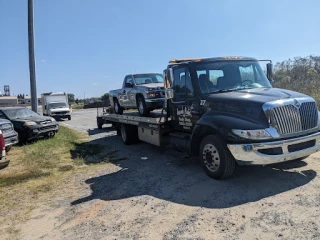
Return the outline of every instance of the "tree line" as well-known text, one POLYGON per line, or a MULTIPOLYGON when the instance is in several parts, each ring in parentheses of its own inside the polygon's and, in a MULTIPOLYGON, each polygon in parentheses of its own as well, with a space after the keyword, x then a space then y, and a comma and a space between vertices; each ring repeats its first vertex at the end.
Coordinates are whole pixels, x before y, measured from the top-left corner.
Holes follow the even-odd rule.
POLYGON ((281 88, 295 91, 306 94, 314 98, 320 107, 320 56, 311 55, 306 57, 297 57, 280 62, 276 63, 274 67, 274 80, 273 87, 281 88))

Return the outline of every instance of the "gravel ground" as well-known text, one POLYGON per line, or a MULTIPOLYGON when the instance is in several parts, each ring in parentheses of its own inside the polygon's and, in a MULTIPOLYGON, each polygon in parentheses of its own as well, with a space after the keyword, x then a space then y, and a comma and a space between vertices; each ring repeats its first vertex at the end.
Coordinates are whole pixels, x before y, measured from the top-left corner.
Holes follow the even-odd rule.
POLYGON ((117 151, 117 157, 125 159, 111 164, 100 165, 98 171, 75 174, 71 180, 61 187, 61 191, 53 200, 54 204, 50 206, 43 205, 34 211, 30 220, 21 225, 20 239, 320 239, 320 179, 318 175, 320 171, 319 154, 315 154, 305 160, 264 167, 245 167, 239 168, 233 178, 222 181, 218 181, 208 178, 199 165, 192 160, 179 158, 146 143, 125 146, 115 132, 107 126, 101 130, 96 130, 95 116, 96 110, 74 110, 72 121, 61 122, 61 124, 79 130, 88 132, 92 143, 105 144, 107 153, 117 151))

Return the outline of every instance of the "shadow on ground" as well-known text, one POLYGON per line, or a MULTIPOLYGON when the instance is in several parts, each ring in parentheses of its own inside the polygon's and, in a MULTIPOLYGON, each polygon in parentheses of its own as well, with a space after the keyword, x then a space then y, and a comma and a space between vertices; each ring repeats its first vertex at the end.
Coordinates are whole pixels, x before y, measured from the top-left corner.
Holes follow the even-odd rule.
POLYGON ((88 129, 87 131, 90 136, 103 133, 108 132, 115 131, 115 129, 111 126, 113 125, 106 125, 108 126, 103 126, 103 128, 101 129, 96 128, 92 129, 88 129))
MULTIPOLYGON (((76 200, 70 204, 74 205, 97 199, 108 201, 129 198, 137 196, 147 195, 175 203, 193 206, 198 206, 210 208, 226 208, 252 202, 297 188, 307 184, 316 177, 317 173, 312 170, 301 170, 300 173, 298 169, 308 164, 303 161, 297 161, 263 167, 239 167, 232 178, 220 181, 214 180, 206 176, 200 165, 190 160, 185 160, 174 158, 168 154, 164 154, 156 147, 144 143, 136 145, 128 145, 126 151, 132 154, 129 160, 116 162, 121 169, 119 171, 101 176, 92 178, 86 180, 92 191, 92 195, 76 200)), ((112 143, 116 145, 122 144, 120 137, 113 136, 104 140, 106 145, 112 143)))

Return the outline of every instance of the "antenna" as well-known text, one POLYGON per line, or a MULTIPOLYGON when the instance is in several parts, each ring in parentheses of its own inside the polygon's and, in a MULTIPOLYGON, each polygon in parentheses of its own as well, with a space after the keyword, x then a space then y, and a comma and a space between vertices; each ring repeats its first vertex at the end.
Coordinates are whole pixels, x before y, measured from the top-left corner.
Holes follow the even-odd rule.
POLYGON ((135 73, 137 73, 136 68, 136 67, 137 66, 133 65, 135 73))

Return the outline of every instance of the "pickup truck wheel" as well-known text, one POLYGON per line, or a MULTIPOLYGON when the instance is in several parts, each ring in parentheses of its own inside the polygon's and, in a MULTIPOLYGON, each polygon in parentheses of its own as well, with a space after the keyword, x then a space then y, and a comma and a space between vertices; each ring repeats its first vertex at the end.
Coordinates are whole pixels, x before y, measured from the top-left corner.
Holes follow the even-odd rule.
POLYGON ((219 180, 220 179, 224 179, 229 177, 233 174, 235 167, 235 160, 227 148, 223 140, 215 135, 209 135, 202 140, 200 147, 200 160, 206 174, 212 178, 219 180))
POLYGON ((137 106, 139 113, 140 116, 148 116, 150 112, 149 108, 148 110, 145 102, 145 101, 143 97, 139 97, 137 102, 137 106))
POLYGON ((122 123, 120 130, 122 141, 127 145, 131 144, 137 141, 138 140, 138 136, 137 127, 129 125, 123 124, 122 123))
POLYGON ((116 98, 114 101, 114 109, 115 113, 121 115, 123 113, 123 109, 119 104, 118 100, 116 98))
POLYGON ((72 115, 68 116, 68 120, 70 121, 71 120, 71 116, 72 115))

